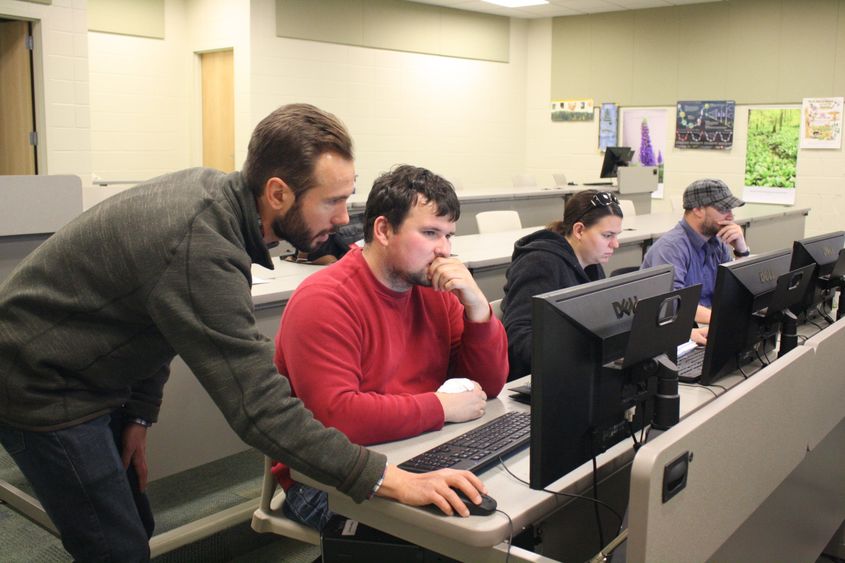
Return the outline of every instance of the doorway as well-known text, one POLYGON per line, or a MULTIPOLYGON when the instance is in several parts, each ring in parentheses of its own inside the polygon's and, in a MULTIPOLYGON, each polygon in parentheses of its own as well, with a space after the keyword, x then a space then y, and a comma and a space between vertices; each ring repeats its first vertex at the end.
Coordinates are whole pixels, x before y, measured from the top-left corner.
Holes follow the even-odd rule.
POLYGON ((233 49, 200 54, 202 90, 202 139, 203 153, 202 158, 203 166, 217 169, 226 172, 234 171, 234 97, 233 74, 233 49))
POLYGON ((3 78, 0 82, 0 159, 0 175, 33 175, 37 173, 36 162, 34 102, 33 98, 32 43, 31 23, 26 21, 0 19, 0 74, 3 78))

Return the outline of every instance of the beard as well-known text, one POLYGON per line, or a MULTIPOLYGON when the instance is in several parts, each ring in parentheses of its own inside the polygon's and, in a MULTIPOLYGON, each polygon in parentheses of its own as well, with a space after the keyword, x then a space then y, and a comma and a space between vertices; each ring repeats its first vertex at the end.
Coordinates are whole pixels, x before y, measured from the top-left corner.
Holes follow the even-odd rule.
POLYGON ((388 286, 395 291, 403 291, 413 286, 432 287, 431 281, 428 277, 427 267, 425 270, 414 272, 405 272, 392 269, 388 272, 388 286))
POLYGON ((707 222, 703 223, 701 229, 702 235, 709 238, 714 236, 718 233, 721 228, 715 221, 709 220, 707 222))
POLYGON ((296 202, 292 208, 287 212, 283 218, 275 218, 272 223, 271 227, 275 235, 279 238, 286 241, 299 251, 307 253, 316 250, 314 242, 320 236, 331 234, 331 230, 324 231, 316 234, 312 233, 303 216, 300 203, 296 202))

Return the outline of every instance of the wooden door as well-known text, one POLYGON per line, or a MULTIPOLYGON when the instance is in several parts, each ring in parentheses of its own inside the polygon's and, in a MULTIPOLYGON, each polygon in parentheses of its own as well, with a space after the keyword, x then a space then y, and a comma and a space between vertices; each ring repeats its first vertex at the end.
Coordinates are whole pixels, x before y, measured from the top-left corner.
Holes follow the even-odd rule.
POLYGON ((203 166, 214 168, 227 172, 234 171, 234 98, 233 75, 233 50, 227 50, 201 54, 202 92, 202 109, 203 166))
POLYGON ((12 20, 0 20, 0 99, 0 157, 0 175, 31 175, 36 173, 35 156, 35 148, 31 143, 30 133, 34 131, 31 49, 28 44, 30 33, 29 22, 12 20))

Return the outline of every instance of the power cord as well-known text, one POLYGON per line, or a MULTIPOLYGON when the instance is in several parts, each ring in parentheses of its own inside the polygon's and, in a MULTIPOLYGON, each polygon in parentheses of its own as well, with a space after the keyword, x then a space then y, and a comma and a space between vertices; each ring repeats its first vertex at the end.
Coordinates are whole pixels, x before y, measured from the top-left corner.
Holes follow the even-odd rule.
MULTIPOLYGON (((598 499, 588 496, 571 493, 553 491, 548 489, 543 489, 541 491, 558 496, 562 496, 574 499, 586 500, 595 503, 604 507, 616 516, 621 527, 621 525, 623 518, 612 506, 598 499)), ((530 487, 530 483, 517 476, 506 466, 500 455, 498 460, 503 469, 512 477, 522 484, 530 487)))
MULTIPOLYGON (((509 514, 502 510, 497 508, 496 511, 505 515, 508 520, 509 524, 509 528, 508 547, 506 555, 505 563, 508 563, 510 559, 511 550, 514 533, 514 527, 513 522, 509 514)), ((502 461, 500 457, 499 459, 500 463, 502 461)))
MULTIPOLYGON (((599 538, 599 551, 605 546, 603 530, 601 521, 601 517, 598 504, 593 504, 599 538)), ((592 457, 592 464, 593 472, 592 470, 593 486, 593 497, 597 502, 599 495, 598 490, 597 467, 595 451, 592 457)))
POLYGON ((705 386, 696 384, 691 384, 683 383, 679 382, 679 386, 689 387, 693 387, 705 389, 710 392, 715 396, 713 397, 718 397, 718 395, 714 390, 709 388, 709 386, 705 386))

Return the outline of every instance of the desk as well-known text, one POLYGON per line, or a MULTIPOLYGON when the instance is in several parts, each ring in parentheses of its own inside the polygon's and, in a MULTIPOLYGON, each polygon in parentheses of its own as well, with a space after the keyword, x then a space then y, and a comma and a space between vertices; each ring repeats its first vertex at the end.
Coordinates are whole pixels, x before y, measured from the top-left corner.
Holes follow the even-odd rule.
MULTIPOLYGON (((502 299, 506 271, 511 261, 514 243, 520 238, 543 227, 537 226, 514 231, 458 236, 454 238, 452 250, 467 266, 489 300, 502 299)), ((771 206, 747 206, 737 213, 737 222, 742 225, 750 248, 756 253, 791 247, 794 240, 804 238, 804 229, 808 208, 771 210, 771 206)), ((640 265, 646 251, 653 241, 675 226, 681 217, 672 213, 655 213, 623 219, 623 231, 619 238, 620 245, 604 269, 608 276, 615 269, 640 265)))
MULTIPOLYGON (((504 561, 508 550, 506 541, 512 532, 508 520, 501 512, 488 517, 473 516, 466 519, 443 516, 380 498, 358 504, 332 489, 328 489, 333 510, 399 537, 463 561, 504 561)), ((514 534, 533 524, 541 523, 557 511, 561 511, 568 525, 583 532, 585 520, 565 511, 573 501, 546 492, 533 490, 515 480, 500 466, 495 466, 480 475, 500 507, 511 516, 514 534)), ((391 463, 399 463, 510 410, 524 410, 528 407, 509 398, 506 388, 499 397, 488 402, 485 416, 476 421, 460 424, 447 424, 443 430, 371 448, 385 454, 391 463)), ((634 457, 631 441, 623 441, 597 458, 599 479, 604 481, 617 477, 627 478, 627 468, 634 457)), ((592 468, 588 462, 550 485, 549 489, 560 492, 583 494, 592 487, 592 468)), ((681 386, 681 415, 687 416, 715 398, 723 389, 681 386)), ((525 450, 507 459, 505 464, 514 474, 527 481, 529 473, 529 451, 525 450)), ((518 548, 511 548, 510 561, 551 561, 537 554, 518 548)), ((743 380, 740 376, 732 376, 718 382, 727 389, 743 380)), ((325 490, 326 487, 296 472, 294 478, 325 490)), ((589 536, 593 552, 597 551, 593 534, 589 536)), ((522 379, 507 385, 511 387, 524 383, 522 379)), ((586 525, 593 525, 593 518, 587 518, 586 525)), ((570 553, 573 560, 580 557, 570 553)))
MULTIPOLYGON (((457 192, 461 207, 461 216, 456 226, 456 234, 461 235, 477 234, 478 230, 475 216, 478 212, 494 210, 513 210, 518 211, 522 225, 543 225, 562 218, 567 196, 582 188, 565 187, 521 188, 491 188, 470 192, 457 192)), ((363 213, 366 201, 363 195, 353 195, 349 203, 350 213, 363 213)))
POLYGON ((758 373, 722 399, 713 402, 645 446, 639 452, 632 469, 628 558, 632 561, 714 560, 719 561, 814 561, 845 518, 845 411, 842 407, 845 385, 841 367, 845 359, 845 318, 810 339, 758 373), (662 500, 663 467, 686 452, 692 454, 686 487, 668 501, 662 500))

